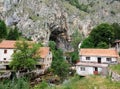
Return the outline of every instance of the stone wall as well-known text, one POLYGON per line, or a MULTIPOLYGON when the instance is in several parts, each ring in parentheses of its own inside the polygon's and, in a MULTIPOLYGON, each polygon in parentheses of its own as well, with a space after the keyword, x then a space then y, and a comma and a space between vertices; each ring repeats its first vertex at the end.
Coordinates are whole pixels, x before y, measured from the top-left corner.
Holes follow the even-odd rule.
POLYGON ((113 70, 109 70, 109 76, 111 76, 112 81, 120 81, 120 74, 117 73, 112 71, 113 70))

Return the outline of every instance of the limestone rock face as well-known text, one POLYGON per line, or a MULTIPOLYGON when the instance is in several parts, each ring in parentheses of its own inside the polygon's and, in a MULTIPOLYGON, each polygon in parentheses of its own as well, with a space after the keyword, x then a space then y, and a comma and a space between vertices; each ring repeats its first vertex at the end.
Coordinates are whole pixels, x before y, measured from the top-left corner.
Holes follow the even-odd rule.
POLYGON ((73 34, 76 29, 78 29, 79 32, 83 34, 84 37, 86 37, 90 32, 93 27, 100 23, 105 22, 113 23, 115 22, 120 23, 120 1, 118 0, 79 0, 79 2, 81 5, 83 4, 88 6, 87 11, 88 12, 79 9, 69 3, 68 0, 1 0, 0 5, 1 10, 0 11, 0 18, 4 20, 8 26, 12 26, 15 25, 19 28, 22 33, 22 35, 35 41, 39 41, 43 42, 44 45, 48 45, 49 40, 55 40, 58 46, 59 47, 65 50, 70 50, 71 48, 71 46, 69 44, 69 40, 71 40, 70 36, 73 34))

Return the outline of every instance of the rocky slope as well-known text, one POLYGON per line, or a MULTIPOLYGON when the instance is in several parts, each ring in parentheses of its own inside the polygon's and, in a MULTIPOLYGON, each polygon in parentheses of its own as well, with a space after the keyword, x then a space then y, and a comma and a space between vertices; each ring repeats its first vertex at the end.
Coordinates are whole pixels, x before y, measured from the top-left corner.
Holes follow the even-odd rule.
POLYGON ((87 7, 87 11, 84 11, 77 8, 69 3, 69 0, 0 0, 0 18, 4 20, 8 26, 12 26, 15 25, 19 28, 23 35, 36 41, 40 41, 44 43, 44 45, 47 45, 49 40, 54 40, 59 45, 57 46, 65 50, 71 50, 71 46, 69 44, 71 39, 70 35, 71 36, 77 28, 79 32, 81 32, 84 37, 86 37, 94 26, 103 22, 113 23, 115 22, 120 23, 120 0, 79 0, 80 5, 86 5, 87 7))

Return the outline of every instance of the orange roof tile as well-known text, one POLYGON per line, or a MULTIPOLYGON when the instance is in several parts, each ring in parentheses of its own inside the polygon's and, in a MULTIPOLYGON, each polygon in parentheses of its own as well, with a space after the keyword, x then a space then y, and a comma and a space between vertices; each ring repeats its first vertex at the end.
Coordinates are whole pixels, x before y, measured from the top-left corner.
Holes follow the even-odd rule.
POLYGON ((114 57, 119 57, 119 55, 115 49, 81 49, 79 53, 79 55, 90 56, 101 56, 114 57))
MULTIPOLYGON (((7 48, 14 49, 15 47, 15 45, 17 41, 13 40, 3 40, 0 44, 0 48, 7 48)), ((26 41, 29 43, 33 43, 33 41, 26 41)))
POLYGON ((40 47, 39 51, 40 55, 41 58, 45 58, 49 53, 50 49, 49 47, 40 47))
POLYGON ((15 48, 15 45, 16 41, 10 40, 3 40, 0 44, 0 48, 15 48))
MULTIPOLYGON (((15 47, 15 45, 17 41, 9 40, 3 40, 0 44, 0 48, 7 48, 14 49, 15 47)), ((39 51, 40 55, 41 58, 45 58, 48 54, 50 50, 50 48, 48 47, 40 47, 39 51)), ((28 41, 26 42, 31 42, 34 43, 32 41, 28 41)))

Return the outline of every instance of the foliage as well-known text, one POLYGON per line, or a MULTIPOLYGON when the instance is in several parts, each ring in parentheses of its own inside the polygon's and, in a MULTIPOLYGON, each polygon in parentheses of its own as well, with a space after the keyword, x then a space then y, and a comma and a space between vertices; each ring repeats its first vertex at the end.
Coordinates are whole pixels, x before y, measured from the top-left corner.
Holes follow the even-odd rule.
POLYGON ((114 40, 119 39, 120 39, 120 24, 116 23, 113 23, 112 25, 114 29, 114 35, 115 33, 114 37, 114 40))
POLYGON ((93 29, 90 34, 89 37, 84 40, 81 46, 81 48, 95 48, 99 47, 99 44, 100 46, 102 42, 102 46, 104 42, 104 47, 106 44, 106 47, 109 47, 109 43, 110 44, 113 42, 114 38, 114 31, 113 33, 114 28, 110 25, 106 23, 102 23, 104 24, 101 24, 94 28, 93 29))
POLYGON ((45 89, 49 86, 48 85, 45 81, 43 81, 38 85, 33 88, 36 89, 45 89))
POLYGON ((119 75, 120 73, 120 65, 118 64, 116 65, 112 65, 111 64, 110 69, 112 69, 112 71, 117 72, 119 75))
POLYGON ((53 56, 53 59, 51 67, 53 69, 53 73, 59 76, 62 82, 66 77, 67 79, 67 76, 69 72, 69 65, 65 60, 63 56, 63 54, 62 50, 58 49, 59 50, 56 50, 53 56))
POLYGON ((78 51, 77 51, 70 53, 70 54, 72 61, 72 63, 76 63, 79 59, 79 55, 78 51))
POLYGON ((52 69, 54 74, 59 76, 61 79, 61 81, 65 79, 67 76, 69 72, 68 73, 69 69, 69 65, 65 60, 63 56, 63 51, 60 49, 56 49, 56 47, 55 49, 56 45, 54 41, 51 41, 49 44, 50 47, 52 51, 53 55, 53 59, 51 67, 52 69))
POLYGON ((98 42, 97 48, 108 48, 108 45, 104 42, 100 42, 99 44, 98 42))
POLYGON ((7 40, 18 40, 19 39, 19 35, 18 28, 16 26, 15 29, 10 29, 9 34, 8 32, 7 40))
POLYGON ((81 47, 82 48, 94 48, 94 43, 91 37, 90 36, 88 37, 82 42, 81 47))
POLYGON ((85 12, 88 12, 88 5, 80 4, 78 0, 66 0, 69 1, 70 4, 74 6, 76 6, 76 9, 77 7, 80 11, 81 10, 85 12))
POLYGON ((74 30, 76 31, 72 34, 71 38, 72 36, 72 42, 71 43, 74 49, 74 52, 70 53, 70 58, 71 56, 72 63, 77 63, 75 62, 79 60, 78 47, 78 46, 82 39, 82 36, 79 31, 78 33, 78 30, 74 30))
POLYGON ((30 89, 30 86, 28 82, 25 78, 18 78, 20 79, 11 80, 13 81, 9 80, 6 80, 2 82, 0 82, 0 89, 30 89))
POLYGON ((12 61, 11 61, 10 65, 14 71, 15 70, 27 69, 31 70, 35 68, 36 63, 36 59, 37 59, 40 57, 36 55, 37 51, 39 47, 39 45, 31 43, 32 44, 28 44, 28 42, 22 41, 21 42, 17 42, 16 45, 16 51, 13 55, 12 61))
POLYGON ((83 78, 79 76, 76 76, 71 78, 68 80, 69 81, 60 85, 52 86, 53 87, 47 86, 49 87, 45 89, 96 89, 94 88, 99 89, 119 89, 120 87, 120 82, 111 81, 110 79, 100 76, 91 76, 83 77, 83 78))
POLYGON ((53 41, 49 41, 49 47, 50 47, 52 51, 56 50, 56 43, 53 41))
POLYGON ((72 42, 71 43, 74 49, 77 50, 78 50, 78 46, 82 39, 82 34, 81 36, 80 32, 77 31, 79 30, 74 30, 76 31, 72 34, 71 38, 72 36, 72 42))
POLYGON ((7 30, 6 25, 4 22, 5 21, 0 20, 0 39, 5 38, 6 38, 7 34, 7 30))

